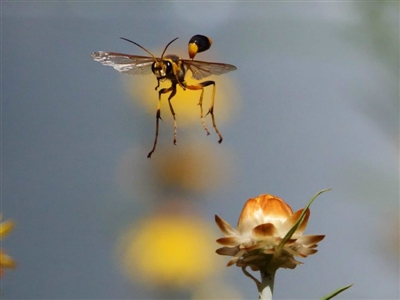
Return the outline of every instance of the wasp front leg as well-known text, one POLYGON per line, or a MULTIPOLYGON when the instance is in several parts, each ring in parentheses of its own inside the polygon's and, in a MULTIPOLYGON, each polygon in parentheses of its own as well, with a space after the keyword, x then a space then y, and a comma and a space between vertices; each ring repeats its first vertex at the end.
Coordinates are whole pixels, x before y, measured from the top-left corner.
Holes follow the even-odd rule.
POLYGON ((182 66, 182 62, 179 62, 177 65, 176 63, 172 65, 173 67, 173 73, 176 81, 179 85, 185 92, 186 89, 186 85, 184 81, 181 81, 178 75, 182 66))
POLYGON ((171 99, 175 96, 176 92, 176 83, 169 88, 164 88, 159 91, 159 97, 157 110, 156 117, 156 129, 155 138, 152 150, 149 152, 147 157, 150 158, 153 152, 155 151, 158 139, 159 127, 159 121, 161 118, 160 107, 161 109, 161 95, 166 93, 171 92, 170 96, 168 98, 169 105, 174 121, 174 137, 173 141, 174 145, 176 144, 177 130, 177 125, 174 110, 172 106, 171 99))
POLYGON ((218 129, 216 125, 215 117, 214 114, 214 110, 215 92, 216 86, 214 81, 206 81, 200 83, 196 85, 187 85, 186 88, 192 90, 202 90, 200 97, 199 103, 201 111, 201 118, 203 126, 207 133, 208 134, 210 133, 209 132, 206 127, 204 121, 202 103, 203 98, 204 88, 210 85, 213 85, 212 100, 209 110, 206 115, 210 114, 212 118, 212 123, 215 130, 219 137, 218 143, 222 142, 223 138, 218 129))
POLYGON ((159 88, 160 84, 160 79, 157 79, 157 87, 156 85, 155 90, 157 90, 159 88))
POLYGON ((159 96, 158 104, 157 108, 156 117, 156 129, 155 138, 154 142, 153 147, 149 153, 148 152, 147 158, 150 158, 154 151, 155 151, 157 143, 159 131, 159 121, 161 118, 161 110, 160 112, 161 106, 161 96, 159 96))
POLYGON ((168 102, 172 116, 173 116, 174 126, 174 133, 173 144, 176 145, 177 137, 177 124, 174 110, 172 105, 171 100, 176 94, 176 84, 173 84, 170 88, 166 89, 163 89, 159 91, 159 96, 160 98, 162 93, 166 93, 170 91, 172 91, 168 98, 168 102))

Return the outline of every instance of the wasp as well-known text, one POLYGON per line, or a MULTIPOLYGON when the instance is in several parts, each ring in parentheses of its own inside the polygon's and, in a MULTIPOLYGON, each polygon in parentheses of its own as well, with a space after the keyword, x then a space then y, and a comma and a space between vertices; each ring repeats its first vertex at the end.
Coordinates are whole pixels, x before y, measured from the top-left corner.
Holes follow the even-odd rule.
POLYGON ((190 85, 185 82, 185 78, 188 71, 191 71, 193 79, 200 80, 211 75, 219 75, 238 69, 234 66, 229 64, 214 62, 209 62, 194 60, 195 54, 208 50, 211 46, 213 40, 203 35, 195 35, 189 40, 188 49, 189 59, 183 59, 174 54, 164 55, 167 49, 178 37, 169 42, 164 49, 160 58, 155 57, 151 52, 134 41, 120 37, 124 40, 134 44, 146 52, 151 56, 143 56, 101 51, 90 53, 93 59, 107 66, 111 66, 119 72, 132 75, 153 73, 157 80, 156 90, 160 87, 160 83, 167 80, 171 82, 170 88, 163 88, 158 91, 159 96, 156 117, 156 131, 153 146, 147 157, 150 158, 156 148, 159 130, 159 121, 161 118, 161 95, 169 93, 168 102, 171 113, 173 117, 174 127, 174 133, 173 142, 176 146, 177 136, 177 125, 175 113, 171 100, 176 94, 178 85, 184 90, 201 90, 199 102, 201 123, 208 136, 210 133, 205 124, 203 112, 203 100, 204 88, 208 86, 213 86, 211 105, 206 115, 210 114, 212 119, 212 124, 219 138, 218 142, 221 143, 223 138, 217 127, 215 120, 214 111, 215 92, 216 86, 215 81, 209 80, 190 85))

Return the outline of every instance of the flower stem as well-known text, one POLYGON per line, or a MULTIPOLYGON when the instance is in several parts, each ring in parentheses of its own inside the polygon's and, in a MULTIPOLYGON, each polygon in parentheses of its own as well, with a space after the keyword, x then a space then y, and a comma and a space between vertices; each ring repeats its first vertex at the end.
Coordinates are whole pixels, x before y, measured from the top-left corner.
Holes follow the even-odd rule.
POLYGON ((261 270, 261 283, 258 287, 259 296, 259 300, 271 300, 272 298, 274 285, 274 281, 276 270, 261 270))

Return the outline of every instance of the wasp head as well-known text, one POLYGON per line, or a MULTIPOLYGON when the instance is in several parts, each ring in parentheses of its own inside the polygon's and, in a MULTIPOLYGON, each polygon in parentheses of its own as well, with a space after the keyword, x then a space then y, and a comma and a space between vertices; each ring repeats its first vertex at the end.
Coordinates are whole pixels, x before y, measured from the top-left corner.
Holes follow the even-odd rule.
POLYGON ((167 59, 163 59, 165 53, 169 45, 177 39, 179 38, 174 39, 167 44, 163 51, 160 59, 156 58, 151 52, 142 46, 135 42, 125 38, 121 37, 121 39, 125 40, 134 44, 150 54, 154 61, 151 68, 152 68, 152 72, 154 73, 158 80, 164 80, 168 78, 172 79, 171 78, 171 75, 173 75, 173 70, 172 63, 171 61, 167 59))
POLYGON ((172 66, 171 62, 167 60, 163 60, 159 61, 156 60, 152 65, 152 71, 155 75, 157 79, 162 80, 166 79, 169 75, 173 73, 172 66))

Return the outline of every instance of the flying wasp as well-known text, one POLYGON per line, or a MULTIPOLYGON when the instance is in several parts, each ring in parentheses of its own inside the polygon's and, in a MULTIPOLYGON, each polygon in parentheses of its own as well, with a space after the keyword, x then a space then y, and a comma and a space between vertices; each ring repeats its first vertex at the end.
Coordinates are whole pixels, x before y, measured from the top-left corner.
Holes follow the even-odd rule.
POLYGON ((147 52, 150 56, 143 56, 101 51, 90 53, 93 59, 107 66, 111 66, 119 72, 132 75, 141 74, 148 74, 151 72, 156 76, 157 82, 156 91, 159 87, 161 82, 168 80, 172 83, 169 88, 163 88, 158 91, 159 96, 156 117, 156 132, 153 147, 146 157, 150 158, 156 148, 159 130, 159 121, 161 118, 161 95, 169 92, 168 101, 169 107, 173 117, 174 125, 174 132, 173 143, 176 144, 177 136, 177 126, 175 113, 172 105, 171 100, 176 94, 178 85, 184 90, 201 90, 199 102, 201 123, 208 136, 210 134, 205 124, 203 112, 203 100, 204 88, 211 85, 213 86, 211 105, 206 115, 210 114, 212 119, 212 124, 219 138, 218 142, 221 143, 223 139, 218 129, 215 121, 214 110, 215 93, 216 85, 214 81, 209 80, 190 85, 185 82, 185 77, 189 69, 194 79, 200 80, 211 75, 219 75, 236 70, 235 66, 228 64, 213 62, 209 62, 194 60, 195 54, 208 50, 211 46, 213 40, 203 35, 195 35, 190 40, 188 44, 188 49, 189 59, 183 59, 174 54, 164 55, 167 49, 178 37, 169 42, 164 49, 160 58, 155 57, 151 52, 134 41, 120 37, 124 40, 134 44, 147 52))

